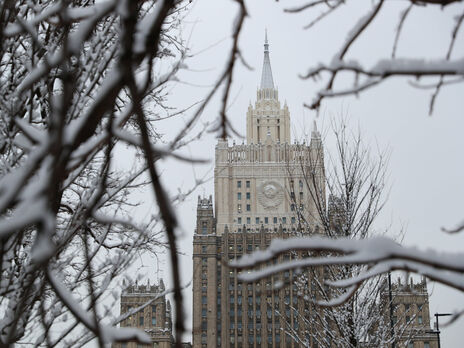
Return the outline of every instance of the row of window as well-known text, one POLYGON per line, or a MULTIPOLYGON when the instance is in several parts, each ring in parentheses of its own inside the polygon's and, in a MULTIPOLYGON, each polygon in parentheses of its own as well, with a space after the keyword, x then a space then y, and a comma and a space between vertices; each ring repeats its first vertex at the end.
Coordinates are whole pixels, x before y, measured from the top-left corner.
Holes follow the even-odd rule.
MULTIPOLYGON (((413 308, 411 308, 411 304, 406 304, 404 305, 405 309, 405 312, 407 312, 411 310, 413 308)), ((423 307, 423 305, 421 304, 417 304, 417 307, 418 311, 421 311, 423 307)), ((395 307, 397 307, 400 305, 395 305, 395 307)), ((413 304, 412 304, 413 307, 415 305, 413 304)))
MULTIPOLYGON (((237 194, 237 200, 241 200, 242 198, 242 194, 243 193, 239 192, 237 194)), ((251 199, 251 194, 250 192, 246 192, 246 199, 249 200, 251 199)))
MULTIPOLYGON (((414 348, 414 344, 413 342, 409 342, 407 348, 414 348)), ((424 348, 430 348, 430 343, 428 342, 424 342, 424 348)))
MULTIPOLYGON (((287 217, 285 217, 279 218, 274 216, 272 220, 274 224, 280 223, 285 224, 287 224, 287 217)), ((255 220, 255 224, 262 224, 260 223, 268 224, 269 222, 269 217, 264 217, 264 220, 262 220, 258 217, 256 217, 255 220)), ((243 221, 242 217, 237 217, 237 222, 240 226, 241 225, 243 221)), ((290 220, 292 225, 296 223, 296 219, 293 215, 290 220)), ((251 217, 246 217, 246 224, 251 224, 251 217)), ((248 208, 249 204, 248 206, 247 204, 247 210, 248 208)))
MULTIPOLYGON (((240 180, 238 181, 237 182, 237 188, 241 188, 242 186, 242 181, 240 180)), ((251 184, 249 180, 248 180, 244 183, 246 184, 246 188, 250 188, 251 184)))
MULTIPOLYGON (((242 204, 238 202, 237 207, 237 211, 238 213, 242 213, 242 204)), ((291 203, 290 207, 291 211, 296 211, 298 207, 297 205, 291 203)), ((251 204, 246 204, 245 207, 247 212, 251 211, 251 204)), ((304 209, 304 204, 299 204, 299 211, 303 211, 304 209)), ((206 230, 207 228, 206 223, 203 227, 203 234, 206 234, 206 230)), ((265 217, 264 223, 269 223, 269 218, 265 217)), ((260 223, 256 217, 256 224, 260 223)), ((241 221, 241 217, 239 217, 240 222, 238 222, 240 225, 241 221)), ((293 216, 292 221, 296 220, 293 216)), ((274 220, 278 218, 274 217, 274 220)), ((277 223, 277 219, 275 222, 273 223, 277 223)), ((251 219, 250 222, 251 224, 251 219)))
MULTIPOLYGON (((262 340, 260 335, 257 335, 256 338, 256 343, 261 344, 262 340)), ((248 336, 248 341, 250 344, 254 343, 254 336, 248 336)), ((280 342, 280 334, 275 334, 275 342, 278 343, 280 342)), ((272 344, 273 340, 273 339, 272 335, 268 335, 267 338, 269 344, 272 344)), ((235 344, 235 337, 233 336, 230 337, 230 342, 231 344, 235 344)), ((238 343, 242 342, 242 336, 240 335, 237 336, 237 341, 238 343)))
MULTIPOLYGON (((144 326, 144 317, 142 314, 139 318, 139 326, 144 326)), ((157 320, 156 322, 156 317, 154 316, 152 316, 152 320, 151 321, 153 326, 156 326, 157 320)))
MULTIPOLYGON (((300 191, 302 190, 304 185, 302 180, 299 180, 299 185, 300 191)), ((237 182, 237 188, 242 188, 242 182, 243 181, 239 180, 237 182)), ((248 180, 245 182, 246 188, 250 188, 251 184, 249 180, 248 180)), ((292 179, 290 182, 290 187, 293 192, 294 182, 292 179)))
MULTIPOLYGON (((417 324, 423 324, 423 318, 420 314, 418 317, 417 315, 417 324)), ((411 317, 409 316, 405 316, 405 322, 407 323, 411 322, 411 317)), ((397 317, 395 316, 393 316, 393 322, 396 323, 397 321, 397 317)))

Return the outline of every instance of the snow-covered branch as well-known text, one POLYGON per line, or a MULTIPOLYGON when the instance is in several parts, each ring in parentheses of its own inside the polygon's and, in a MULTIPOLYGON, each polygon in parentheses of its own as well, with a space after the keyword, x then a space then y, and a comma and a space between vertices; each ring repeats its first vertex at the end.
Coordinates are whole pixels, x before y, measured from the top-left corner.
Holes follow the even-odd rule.
MULTIPOLYGON (((397 55, 398 47, 403 40, 407 40, 407 33, 404 28, 412 12, 420 6, 443 7, 447 6, 456 8, 463 14, 463 0, 436 0, 416 1, 410 0, 406 8, 399 13, 399 21, 396 30, 392 52, 390 59, 379 59, 371 68, 364 68, 359 62, 362 58, 348 57, 352 46, 364 37, 367 30, 374 25, 374 21, 384 10, 386 1, 378 0, 366 14, 360 14, 352 28, 347 34, 344 42, 338 50, 334 49, 333 58, 329 64, 321 64, 310 69, 302 78, 314 78, 323 74, 328 76, 325 86, 319 89, 312 102, 304 106, 313 109, 319 109, 322 102, 325 98, 356 95, 381 83, 388 78, 398 76, 410 76, 414 78, 427 77, 435 77, 440 78, 435 85, 436 92, 431 96, 430 107, 430 113, 432 113, 437 96, 442 86, 447 85, 448 77, 458 76, 464 77, 464 58, 460 57, 452 59, 451 53, 458 36, 463 34, 459 32, 462 26, 464 14, 457 16, 455 24, 450 34, 451 39, 448 50, 442 59, 428 60, 422 57, 418 57, 398 59, 397 55), (345 73, 351 73, 355 77, 352 85, 348 87, 337 87, 336 77, 345 73)), ((340 13, 342 7, 356 1, 319 1, 308 1, 305 5, 285 10, 291 13, 309 12, 316 9, 322 9, 322 13, 318 14, 309 24, 309 28, 333 14, 337 8, 340 13)))

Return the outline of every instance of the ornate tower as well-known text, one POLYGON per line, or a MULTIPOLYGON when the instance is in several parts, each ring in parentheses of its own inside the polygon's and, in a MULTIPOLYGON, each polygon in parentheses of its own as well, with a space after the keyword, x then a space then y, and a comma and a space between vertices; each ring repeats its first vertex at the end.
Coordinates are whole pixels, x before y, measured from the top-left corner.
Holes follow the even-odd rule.
POLYGON ((264 57, 260 87, 257 91, 257 99, 254 108, 250 103, 247 113, 247 144, 257 144, 267 141, 268 135, 272 142, 286 143, 290 143, 290 117, 288 107, 286 103, 282 109, 278 97, 278 91, 274 84, 269 54, 269 45, 266 31, 264 50, 264 57))
MULTIPOLYGON (((214 192, 214 213, 211 199, 199 199, 197 211, 197 226, 194 237, 193 266, 193 348, 232 347, 236 348, 299 347, 298 343, 289 336, 283 334, 281 329, 290 323, 293 329, 299 331, 303 326, 301 320, 308 320, 314 313, 306 309, 294 286, 278 289, 278 284, 289 283, 293 276, 291 271, 267 280, 258 281, 252 284, 244 284, 237 279, 237 270, 226 267, 229 260, 258 249, 265 249, 273 238, 286 238, 299 233, 311 233, 318 230, 319 220, 311 190, 316 190, 324 195, 324 175, 323 148, 319 132, 314 128, 309 144, 291 144, 290 131, 290 113, 286 104, 282 109, 278 97, 278 91, 274 84, 269 55, 269 43, 266 35, 264 47, 264 60, 260 86, 257 91, 257 99, 254 106, 249 105, 246 117, 247 125, 247 144, 229 144, 228 139, 219 139, 215 149, 214 192), (289 310, 289 304, 305 313, 303 317, 296 312, 289 310), (306 181, 307 173, 311 173, 316 180, 306 181)), ((287 260, 295 255, 281 255, 280 261, 287 260)))

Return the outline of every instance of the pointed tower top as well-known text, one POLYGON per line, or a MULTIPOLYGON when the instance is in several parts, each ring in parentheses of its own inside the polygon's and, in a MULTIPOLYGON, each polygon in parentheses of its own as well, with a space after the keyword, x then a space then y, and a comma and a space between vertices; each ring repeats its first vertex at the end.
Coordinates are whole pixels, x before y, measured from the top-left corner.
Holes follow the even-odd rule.
POLYGON ((321 137, 321 135, 317 128, 317 125, 316 120, 313 120, 313 129, 311 133, 311 138, 314 139, 318 139, 318 141, 321 137))
POLYGON ((269 46, 267 32, 267 28, 265 31, 264 56, 263 67, 262 73, 260 90, 261 89, 274 89, 274 85, 269 55, 269 46))

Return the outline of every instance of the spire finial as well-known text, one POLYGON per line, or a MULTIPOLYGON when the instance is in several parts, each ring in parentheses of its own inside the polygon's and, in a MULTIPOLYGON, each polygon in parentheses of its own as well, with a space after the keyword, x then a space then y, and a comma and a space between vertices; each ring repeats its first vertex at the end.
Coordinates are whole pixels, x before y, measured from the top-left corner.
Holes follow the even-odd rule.
POLYGON ((262 73, 260 89, 274 89, 274 86, 272 74, 270 63, 269 52, 269 45, 268 41, 267 28, 266 27, 265 31, 264 56, 263 69, 262 73))
POLYGON ((315 118, 313 121, 313 129, 311 133, 311 139, 315 139, 320 140, 321 136, 321 135, 318 130, 317 128, 317 124, 315 118))
POLYGON ((265 37, 264 50, 265 52, 269 52, 269 45, 268 41, 267 28, 265 28, 265 37))

